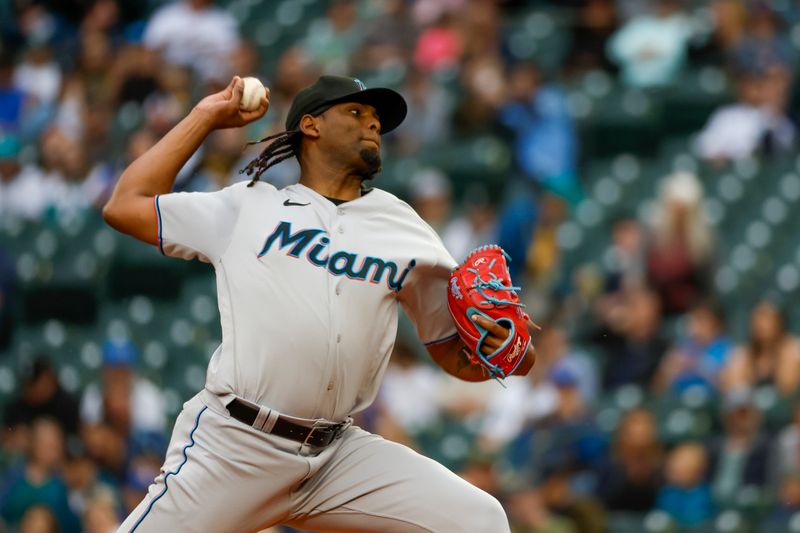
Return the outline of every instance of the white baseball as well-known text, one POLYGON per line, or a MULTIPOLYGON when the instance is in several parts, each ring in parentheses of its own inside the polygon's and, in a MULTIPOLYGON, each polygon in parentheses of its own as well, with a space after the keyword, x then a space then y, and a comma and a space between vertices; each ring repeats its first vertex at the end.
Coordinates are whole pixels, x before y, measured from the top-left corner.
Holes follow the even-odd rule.
POLYGON ((258 109, 262 97, 266 98, 266 89, 259 79, 252 77, 243 78, 244 85, 242 97, 239 108, 244 111, 253 111, 258 109))

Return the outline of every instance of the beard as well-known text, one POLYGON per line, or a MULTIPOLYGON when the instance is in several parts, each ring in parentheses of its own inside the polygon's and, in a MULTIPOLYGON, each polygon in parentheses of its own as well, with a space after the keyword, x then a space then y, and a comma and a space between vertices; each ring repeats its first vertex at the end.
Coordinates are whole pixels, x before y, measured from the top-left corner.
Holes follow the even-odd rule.
POLYGON ((363 168, 361 170, 360 175, 363 180, 373 179, 382 169, 382 164, 380 151, 376 149, 372 150, 365 148, 360 151, 360 157, 364 164, 363 168))

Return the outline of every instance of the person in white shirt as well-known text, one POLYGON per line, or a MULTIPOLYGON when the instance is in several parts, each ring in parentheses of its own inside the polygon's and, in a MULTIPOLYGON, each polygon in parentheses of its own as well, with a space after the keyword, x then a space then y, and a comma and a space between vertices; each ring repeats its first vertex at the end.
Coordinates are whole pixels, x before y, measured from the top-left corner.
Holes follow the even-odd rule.
POLYGON ((760 153, 766 157, 790 151, 796 143, 796 128, 786 114, 791 78, 786 68, 779 64, 773 64, 767 67, 740 72, 738 82, 738 101, 720 108, 713 113, 698 136, 695 147, 697 153, 704 159, 723 163, 727 161, 743 159, 760 153))
POLYGON ((193 68, 203 81, 226 81, 231 75, 231 57, 240 44, 239 32, 236 20, 230 13, 213 5, 214 0, 178 0, 162 7, 153 14, 146 27, 143 37, 144 44, 148 48, 160 51, 167 63, 193 68))
POLYGON ((102 387, 92 384, 87 387, 81 400, 80 415, 83 423, 92 425, 107 422, 119 429, 126 429, 132 434, 151 434, 162 435, 166 425, 166 402, 162 392, 154 383, 135 374, 136 348, 128 339, 110 339, 103 344, 103 372, 102 387), (119 428, 120 423, 124 423, 128 428, 119 428))
POLYGON ((18 139, 12 135, 4 135, 0 131, 0 215, 17 219, 36 220, 41 216, 47 204, 47 188, 42 170, 33 165, 21 165, 19 158, 19 154, 21 147, 18 139))
POLYGON ((641 14, 634 17, 617 31, 608 42, 608 57, 620 66, 622 80, 631 87, 643 88, 662 87, 673 82, 685 63, 689 41, 692 36, 691 22, 681 9, 680 3, 676 0, 658 0, 655 14, 641 14))

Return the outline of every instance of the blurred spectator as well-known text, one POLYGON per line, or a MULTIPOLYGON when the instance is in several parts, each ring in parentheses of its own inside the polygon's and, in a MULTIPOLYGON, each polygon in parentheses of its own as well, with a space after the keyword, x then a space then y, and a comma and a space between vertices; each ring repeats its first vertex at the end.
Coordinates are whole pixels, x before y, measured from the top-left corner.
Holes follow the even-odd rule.
POLYGON ((771 476, 773 480, 778 480, 786 473, 795 471, 800 472, 800 405, 794 405, 793 411, 792 421, 778 433, 774 445, 774 452, 771 456, 771 476))
POLYGON ((543 466, 542 480, 539 486, 539 492, 545 505, 554 512, 569 519, 575 524, 575 528, 578 533, 602 533, 606 531, 605 514, 604 510, 597 500, 590 496, 577 493, 571 483, 571 476, 573 472, 573 468, 562 452, 558 452, 551 461, 543 466))
POLYGON ((160 51, 167 63, 192 68, 204 82, 227 83, 232 75, 229 58, 239 43, 239 34, 236 20, 230 12, 214 5, 214 0, 175 0, 157 10, 149 20, 143 36, 143 42, 148 48, 160 51))
POLYGON ((492 396, 479 432, 481 448, 488 451, 495 451, 505 446, 524 431, 535 433, 535 426, 547 418, 555 415, 559 407, 559 392, 557 386, 549 379, 546 371, 538 372, 538 366, 536 371, 532 371, 524 378, 515 378, 505 381, 506 389, 498 392, 492 396))
POLYGON ((470 252, 476 248, 496 241, 497 230, 495 205, 489 191, 483 185, 475 184, 465 190, 462 200, 462 215, 454 217, 443 231, 441 237, 446 248, 457 261, 463 261, 470 252))
POLYGON ((160 389, 148 380, 136 375, 134 368, 137 356, 136 348, 131 341, 123 339, 108 339, 103 346, 103 364, 101 385, 90 384, 84 392, 80 408, 81 418, 84 423, 94 425, 104 422, 108 423, 122 436, 139 433, 152 433, 163 434, 165 423, 165 401, 160 389))
POLYGON ((615 9, 614 0, 571 0, 570 4, 576 5, 577 13, 572 29, 572 43, 565 67, 568 76, 574 77, 586 72, 598 69, 613 71, 615 66, 607 58, 605 51, 607 47, 607 43, 617 26, 617 15, 615 9))
POLYGON ((700 157, 719 164, 752 156, 762 154, 768 157, 778 154, 789 152, 794 147, 796 136, 796 128, 787 115, 787 109, 790 93, 791 80, 789 71, 781 64, 773 63, 754 70, 742 68, 737 73, 737 102, 725 105, 713 113, 698 136, 695 148, 700 157))
POLYGON ((661 87, 673 82, 685 64, 688 44, 692 34, 691 22, 683 11, 679 0, 656 0, 655 14, 644 14, 636 16, 623 25, 611 38, 608 44, 609 58, 620 66, 622 79, 629 86, 641 88, 661 87))
POLYGON ((93 499, 99 494, 109 494, 113 497, 115 482, 113 478, 104 475, 97 463, 81 449, 76 453, 68 454, 63 469, 63 476, 68 489, 68 499, 71 510, 78 516, 84 516, 93 499))
POLYGON ((206 147, 201 165, 197 172, 181 184, 181 190, 211 192, 227 187, 240 179, 239 170, 245 167, 251 158, 249 154, 242 154, 242 148, 246 143, 245 132, 244 128, 231 128, 213 132, 206 140, 206 147))
POLYGON ((761 432, 761 413, 753 402, 751 390, 745 388, 732 390, 723 396, 723 434, 713 438, 709 446, 709 479, 715 501, 723 506, 735 503, 740 490, 744 487, 765 487, 768 472, 767 463, 769 456, 769 447, 766 435, 761 432))
POLYGON ((363 73, 378 79, 385 78, 389 84, 396 80, 397 75, 406 71, 408 51, 413 49, 416 33, 410 21, 410 4, 404 0, 383 0, 363 3, 360 10, 366 29, 359 49, 353 58, 350 71, 363 73), (364 15, 371 7, 376 13, 364 15))
POLYGON ((0 44, 0 133, 4 131, 17 134, 20 132, 27 107, 31 104, 26 93, 15 85, 13 80, 15 63, 13 54, 8 48, 0 44))
POLYGON ((129 447, 124 435, 116 428, 107 423, 100 423, 96 424, 84 424, 81 434, 87 457, 98 467, 97 479, 106 480, 114 486, 121 486, 126 479, 129 457, 129 447))
POLYGON ((167 447, 163 444, 159 450, 151 449, 144 449, 134 450, 132 457, 128 465, 126 475, 122 489, 123 515, 130 514, 144 498, 150 485, 160 473, 163 460, 163 452, 167 447))
POLYGON ((604 288, 605 292, 613 295, 628 288, 644 285, 646 270, 646 246, 645 231, 641 224, 636 218, 631 216, 621 215, 613 221, 611 232, 611 244, 604 260, 605 273, 604 288))
POLYGON ((765 72, 769 67, 779 65, 785 68, 790 68, 793 63, 794 54, 792 45, 787 35, 781 31, 782 21, 780 16, 771 3, 765 0, 755 0, 750 3, 747 15, 745 32, 741 35, 731 51, 732 58, 735 65, 751 72, 765 72))
POLYGON ((781 478, 777 494, 777 501, 775 506, 764 520, 762 531, 769 532, 776 531, 781 531, 795 517, 800 513, 800 471, 796 470, 784 472, 781 478))
POLYGON ((462 37, 457 28, 457 19, 454 14, 444 12, 436 23, 421 32, 414 50, 414 66, 422 72, 430 72, 455 70, 464 48, 462 37))
POLYGON ((110 73, 110 90, 112 102, 120 106, 125 103, 130 102, 141 104, 158 89, 158 72, 162 68, 160 55, 155 51, 137 44, 130 44, 123 47, 118 51, 116 60, 110 73))
MULTIPOLYGON (((81 35, 78 62, 76 69, 71 78, 80 82, 85 93, 86 102, 91 105, 99 103, 111 102, 110 87, 109 83, 114 60, 114 49, 110 37, 102 31, 84 31, 81 35)), ((97 2, 97 5, 108 4, 108 2, 97 2)))
POLYGON ((42 216, 48 197, 46 184, 42 172, 33 165, 22 166, 20 159, 21 144, 17 136, 11 135, 4 135, 0 131, 0 214, 4 217, 19 218, 27 220, 36 220, 42 216))
POLYGON ((666 483, 659 492, 657 498, 657 508, 667 513, 681 526, 688 526, 700 524, 712 517, 714 512, 714 506, 709 485, 704 481, 707 468, 708 459, 705 449, 698 443, 691 442, 677 445, 668 455, 665 474, 666 483))
POLYGON ((119 0, 95 0, 86 6, 86 13, 82 16, 81 23, 81 32, 85 34, 98 32, 106 34, 115 38, 119 38, 120 29, 120 24, 131 18, 142 15, 142 8, 127 5, 121 6, 119 0))
POLYGON ((411 204, 415 211, 441 236, 452 216, 452 188, 450 179, 441 170, 434 168, 424 168, 414 173, 410 180, 410 194, 411 204))
MULTIPOLYGON (((179 120, 183 116, 190 111, 194 103, 192 93, 193 84, 195 80, 186 68, 174 66, 159 72, 157 79, 158 87, 156 91, 150 95, 144 103, 143 108, 145 125, 151 129, 159 136, 166 134, 179 120)), ((179 173, 178 182, 182 180, 187 167, 192 167, 194 157, 199 157, 197 151, 195 154, 179 173)))
POLYGON ((33 362, 26 366, 20 380, 21 388, 20 397, 6 405, 4 413, 5 426, 11 428, 21 425, 27 426, 36 419, 45 417, 52 420, 59 425, 61 432, 67 435, 77 435, 79 421, 77 400, 62 388, 55 370, 46 356, 38 356, 33 362))
POLYGON ((607 463, 601 466, 598 475, 598 482, 595 493, 609 511, 636 512, 644 513, 655 507, 656 499, 663 482, 662 471, 664 456, 663 444, 659 441, 655 417, 650 411, 643 409, 635 409, 625 413, 616 432, 611 453, 607 463))
POLYGON ((350 67, 349 63, 350 57, 358 48, 364 36, 364 28, 358 24, 358 17, 357 4, 355 0, 332 0, 329 4, 325 18, 314 20, 310 26, 303 45, 305 50, 313 60, 321 65, 324 73, 335 75, 344 75, 349 72, 350 67))
POLYGON ((413 154, 420 150, 445 142, 452 134, 449 122, 455 103, 451 94, 433 80, 431 76, 419 70, 412 70, 407 76, 402 92, 408 104, 408 113, 406 117, 404 127, 393 133, 399 149, 402 153, 413 154))
POLYGON ((319 67, 309 55, 305 49, 299 46, 294 46, 284 49, 278 60, 275 73, 272 81, 269 85, 270 91, 270 108, 268 113, 262 120, 270 121, 269 132, 276 133, 284 130, 285 119, 294 96, 302 89, 315 81, 320 72, 319 67))
POLYGON ((435 24, 443 15, 457 13, 463 8, 467 0, 414 0, 412 10, 412 16, 417 25, 423 27, 435 24))
POLYGON ((644 288, 635 288, 626 290, 617 304, 607 310, 600 328, 592 335, 590 340, 601 349, 604 360, 603 390, 613 390, 623 385, 634 384, 645 388, 649 386, 661 360, 668 347, 668 341, 660 331, 661 319, 661 307, 657 295, 651 290, 644 288))
POLYGON ((513 66, 509 75, 507 100, 499 111, 500 120, 515 136, 514 147, 515 157, 520 168, 526 177, 569 199, 577 199, 579 195, 577 176, 577 143, 576 134, 566 102, 566 96, 556 85, 544 83, 536 66, 529 62, 520 62, 513 66))
POLYGON ((532 248, 531 244, 537 234, 537 226, 540 217, 544 218, 545 228, 539 236, 539 244, 547 244, 545 253, 555 252, 554 256, 536 257, 552 265, 556 263, 558 258, 558 250, 552 250, 555 227, 560 223, 564 213, 562 202, 547 195, 540 201, 528 183, 517 183, 509 187, 508 198, 501 207, 497 223, 497 242, 511 259, 508 264, 508 270, 514 282, 522 286, 527 286, 528 260, 532 248))
POLYGON ((532 488, 524 487, 511 493, 507 506, 512 533, 579 533, 573 521, 566 517, 560 516, 552 512, 544 503, 538 490, 532 488))
POLYGON ((59 64, 54 60, 51 49, 44 43, 32 42, 29 46, 24 55, 23 61, 17 65, 14 71, 14 85, 24 93, 35 99, 35 105, 47 107, 54 104, 60 93, 63 75, 59 64))
POLYGON ((117 530, 120 524, 117 516, 117 512, 113 495, 107 492, 100 492, 91 499, 83 516, 83 529, 84 533, 110 533, 117 530))
POLYGON ((710 7, 712 11, 714 23, 714 38, 720 48, 725 51, 731 51, 740 40, 744 33, 748 15, 746 6, 744 2, 733 2, 729 0, 713 0, 710 7))
POLYGON ((666 177, 663 181, 651 222, 652 239, 647 254, 647 274, 648 282, 658 294, 665 314, 672 315, 685 312, 701 300, 710 296, 714 246, 713 235, 703 207, 704 196, 702 186, 695 175, 684 172, 677 172, 666 177))
POLYGON ((773 385, 781 395, 789 396, 795 393, 800 382, 800 340, 787 330, 784 316, 776 305, 768 301, 762 301, 751 311, 749 338, 744 344, 736 348, 724 369, 721 378, 722 389, 729 391, 744 387, 755 387, 763 385, 773 385))
POLYGON ((719 378, 733 348, 733 344, 725 331, 725 319, 723 309, 715 303, 707 302, 695 306, 687 317, 687 333, 668 353, 662 362, 657 379, 656 389, 678 394, 691 387, 701 386, 711 395, 719 386, 719 378))
POLYGON ((246 39, 242 39, 235 50, 231 54, 230 58, 231 66, 231 72, 242 77, 246 77, 250 76, 257 77, 263 77, 260 73, 260 66, 261 60, 259 50, 257 46, 252 40, 246 39))
POLYGON ((429 365, 418 361, 412 347, 402 340, 398 338, 380 390, 378 400, 382 411, 401 427, 405 433, 412 436, 418 432, 436 423, 440 414, 438 400, 442 385, 440 373, 429 365))
POLYGON ((80 530, 77 518, 69 508, 67 497, 67 489, 58 472, 64 457, 64 444, 63 435, 59 426, 54 420, 46 418, 38 418, 32 424, 29 453, 24 464, 9 473, 5 492, 0 500, 0 515, 11 525, 19 524, 27 510, 38 503, 44 505, 55 514, 61 533, 76 532, 80 530))
POLYGON ((474 486, 490 494, 497 495, 500 491, 500 482, 496 467, 496 461, 497 457, 492 454, 477 452, 467 458, 465 465, 459 470, 458 475, 474 486))
POLYGON ((453 118, 455 129, 462 135, 474 135, 495 133, 498 129, 498 111, 505 102, 507 83, 503 63, 497 55, 491 54, 486 54, 465 59, 460 72, 460 80, 463 90, 462 97, 454 109, 453 118))
POLYGON ((556 322, 550 322, 543 325, 538 334, 534 336, 537 355, 535 369, 531 371, 544 376, 555 384, 564 386, 568 384, 577 388, 581 401, 585 405, 591 405, 598 397, 598 371, 593 360, 584 353, 572 347, 564 327, 556 322))
POLYGON ((103 192, 108 188, 95 180, 102 178, 98 174, 89 179, 91 169, 85 144, 78 139, 72 138, 59 129, 52 126, 41 137, 42 162, 45 173, 44 181, 46 185, 46 215, 54 219, 67 218, 84 213, 93 206, 102 206, 103 192))
POLYGON ((472 0, 464 3, 463 7, 457 11, 457 29, 460 35, 460 42, 462 46, 461 53, 464 58, 499 55, 501 38, 500 33, 501 24, 499 3, 492 1, 472 0))
POLYGON ((19 527, 19 533, 59 533, 59 528, 57 519, 51 510, 46 505, 34 505, 27 509, 20 522, 19 527))
MULTIPOLYGON (((532 229, 533 235, 529 242, 526 252, 526 275, 536 288, 548 293, 552 284, 558 280, 559 273, 557 269, 561 256, 561 248, 558 242, 558 229, 567 216, 567 206, 565 201, 560 197, 553 194, 543 194, 539 199, 539 211, 535 225, 532 229)), ((510 247, 509 255, 514 259, 513 251, 516 247, 510 247)), ((506 240, 501 232, 501 245, 506 240)))

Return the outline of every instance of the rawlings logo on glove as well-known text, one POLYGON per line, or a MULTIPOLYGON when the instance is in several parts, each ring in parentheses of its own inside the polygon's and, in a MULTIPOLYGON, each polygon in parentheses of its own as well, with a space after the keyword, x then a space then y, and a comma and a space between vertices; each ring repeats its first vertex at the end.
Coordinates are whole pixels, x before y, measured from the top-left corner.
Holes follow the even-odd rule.
POLYGON ((448 308, 461 338, 470 351, 470 362, 484 366, 492 377, 502 379, 512 374, 523 360, 531 341, 531 336, 528 328, 529 316, 521 310, 524 306, 517 296, 519 288, 512 285, 507 264, 508 257, 498 245, 489 245, 477 249, 470 253, 466 260, 451 273, 448 294, 448 308), (508 331, 508 336, 501 346, 488 355, 481 352, 489 332, 471 320, 473 315, 479 315, 500 325, 508 331))

